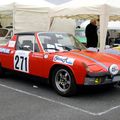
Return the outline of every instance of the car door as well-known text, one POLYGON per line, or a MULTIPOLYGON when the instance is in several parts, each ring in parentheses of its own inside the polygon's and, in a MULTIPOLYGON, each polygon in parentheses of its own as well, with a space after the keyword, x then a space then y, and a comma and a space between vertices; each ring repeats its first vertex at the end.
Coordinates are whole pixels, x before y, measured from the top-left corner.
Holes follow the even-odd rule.
POLYGON ((40 76, 42 76, 43 72, 42 74, 43 61, 44 63, 43 57, 43 53, 41 52, 40 51, 38 44, 34 35, 35 34, 30 34, 28 35, 19 35, 18 38, 16 46, 16 51, 14 55, 14 69, 19 71, 28 73, 29 74, 40 76))

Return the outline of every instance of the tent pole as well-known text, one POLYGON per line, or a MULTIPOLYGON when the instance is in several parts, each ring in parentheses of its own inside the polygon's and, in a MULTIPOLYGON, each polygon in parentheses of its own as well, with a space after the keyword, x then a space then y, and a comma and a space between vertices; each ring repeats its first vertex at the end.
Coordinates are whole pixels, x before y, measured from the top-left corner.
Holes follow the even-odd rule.
POLYGON ((15 3, 13 3, 13 35, 15 32, 15 9, 16 11, 15 3))
POLYGON ((105 47, 106 38, 107 32, 107 30, 109 18, 108 6, 104 5, 102 9, 104 11, 101 12, 100 19, 100 52, 104 51, 105 47))
POLYGON ((48 30, 49 32, 51 28, 54 20, 54 17, 51 17, 50 20, 49 30, 48 30))

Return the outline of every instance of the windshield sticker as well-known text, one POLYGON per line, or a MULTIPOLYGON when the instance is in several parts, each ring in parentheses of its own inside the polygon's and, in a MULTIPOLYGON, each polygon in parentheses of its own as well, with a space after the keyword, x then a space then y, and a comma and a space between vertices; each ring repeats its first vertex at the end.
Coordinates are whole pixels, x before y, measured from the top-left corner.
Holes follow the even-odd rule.
POLYGON ((66 64, 73 65, 75 59, 61 56, 55 55, 53 59, 54 62, 57 62, 66 64))
POLYGON ((59 49, 57 50, 63 51, 64 50, 62 44, 56 43, 55 42, 56 49, 59 49))
POLYGON ((50 52, 55 52, 55 46, 51 44, 47 44, 47 51, 50 52))
POLYGON ((62 40, 63 36, 64 35, 59 34, 56 34, 54 35, 58 38, 61 38, 62 40))
POLYGON ((4 53, 9 54, 10 53, 10 49, 4 48, 0 48, 0 53, 4 53))
POLYGON ((8 47, 14 47, 15 45, 15 41, 10 40, 8 44, 8 47))

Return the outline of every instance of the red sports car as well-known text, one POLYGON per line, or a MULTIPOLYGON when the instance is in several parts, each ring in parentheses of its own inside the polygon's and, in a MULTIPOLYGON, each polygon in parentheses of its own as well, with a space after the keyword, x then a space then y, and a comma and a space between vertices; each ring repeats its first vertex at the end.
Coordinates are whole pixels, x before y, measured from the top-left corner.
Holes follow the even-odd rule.
POLYGON ((108 84, 120 81, 120 57, 116 55, 112 55, 98 52, 94 52, 86 50, 86 48, 73 36, 71 34, 55 32, 31 32, 27 33, 19 33, 15 34, 12 38, 5 46, 1 46, 0 49, 0 75, 2 76, 4 71, 3 70, 3 69, 7 70, 8 69, 33 75, 48 79, 49 81, 53 86, 57 93, 58 93, 63 96, 73 95, 76 91, 76 86, 79 85, 93 85, 108 84))

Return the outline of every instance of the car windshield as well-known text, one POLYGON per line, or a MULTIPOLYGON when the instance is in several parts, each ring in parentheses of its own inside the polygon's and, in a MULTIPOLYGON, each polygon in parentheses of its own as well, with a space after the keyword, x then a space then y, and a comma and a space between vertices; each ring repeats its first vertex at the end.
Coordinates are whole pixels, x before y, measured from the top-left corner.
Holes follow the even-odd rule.
POLYGON ((0 37, 5 37, 8 32, 8 30, 6 29, 0 29, 0 37))
POLYGON ((86 49, 84 45, 77 40, 73 35, 65 33, 39 33, 38 35, 44 49, 44 50, 49 52, 54 51, 69 51, 75 49, 81 50, 86 49))

